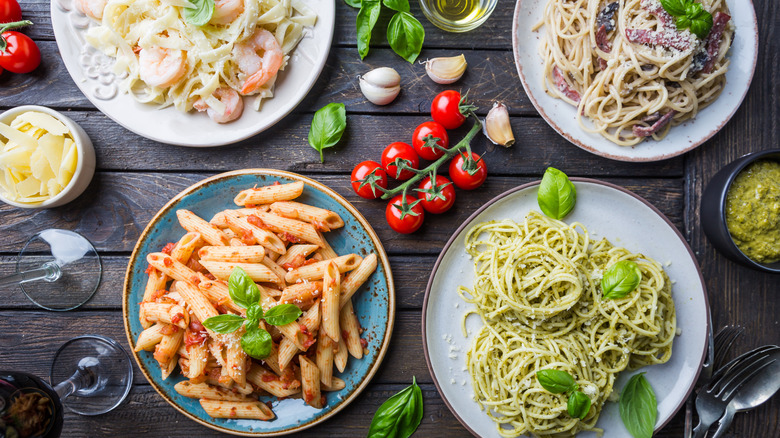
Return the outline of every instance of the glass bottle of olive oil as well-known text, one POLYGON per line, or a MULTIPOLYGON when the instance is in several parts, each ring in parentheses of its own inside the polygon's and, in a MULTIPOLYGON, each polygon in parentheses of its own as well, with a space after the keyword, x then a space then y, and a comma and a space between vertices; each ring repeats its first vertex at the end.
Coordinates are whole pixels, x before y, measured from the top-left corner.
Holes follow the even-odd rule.
POLYGON ((444 30, 452 32, 465 32, 473 29, 479 26, 486 21, 497 4, 497 0, 420 0, 423 12, 426 17, 431 23, 444 30))

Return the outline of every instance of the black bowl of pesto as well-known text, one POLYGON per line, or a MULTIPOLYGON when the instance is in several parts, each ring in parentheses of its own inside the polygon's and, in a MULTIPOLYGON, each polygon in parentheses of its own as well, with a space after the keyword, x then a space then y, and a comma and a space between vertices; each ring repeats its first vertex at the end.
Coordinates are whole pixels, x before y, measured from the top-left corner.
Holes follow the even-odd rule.
POLYGON ((707 186, 702 197, 701 208, 701 221, 703 229, 710 241, 719 251, 732 260, 755 269, 780 274, 780 148, 748 154, 734 161, 723 168, 714 176, 707 186))

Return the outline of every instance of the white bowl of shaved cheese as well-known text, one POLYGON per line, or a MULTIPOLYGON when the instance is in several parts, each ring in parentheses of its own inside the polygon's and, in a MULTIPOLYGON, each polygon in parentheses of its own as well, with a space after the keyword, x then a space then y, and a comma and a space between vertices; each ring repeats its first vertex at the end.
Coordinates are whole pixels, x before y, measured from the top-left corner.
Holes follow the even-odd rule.
POLYGON ((84 130, 71 119, 59 112, 42 106, 28 105, 14 108, 0 114, 0 200, 8 204, 21 208, 51 208, 63 205, 77 198, 88 186, 94 174, 95 168, 95 152, 91 141, 84 130))

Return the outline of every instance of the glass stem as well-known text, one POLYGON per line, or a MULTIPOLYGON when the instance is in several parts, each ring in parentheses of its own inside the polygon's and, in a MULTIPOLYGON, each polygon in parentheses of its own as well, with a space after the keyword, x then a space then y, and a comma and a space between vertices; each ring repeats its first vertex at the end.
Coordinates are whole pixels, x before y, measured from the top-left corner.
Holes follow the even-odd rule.
POLYGON ((66 380, 57 384, 54 388, 54 390, 59 396, 61 400, 66 398, 75 392, 90 387, 94 384, 94 373, 85 367, 80 366, 72 376, 66 380))
POLYGON ((61 278, 62 272, 58 264, 54 262, 48 262, 39 267, 41 268, 21 272, 0 278, 0 286, 24 283, 33 281, 42 280, 49 282, 53 282, 61 278))

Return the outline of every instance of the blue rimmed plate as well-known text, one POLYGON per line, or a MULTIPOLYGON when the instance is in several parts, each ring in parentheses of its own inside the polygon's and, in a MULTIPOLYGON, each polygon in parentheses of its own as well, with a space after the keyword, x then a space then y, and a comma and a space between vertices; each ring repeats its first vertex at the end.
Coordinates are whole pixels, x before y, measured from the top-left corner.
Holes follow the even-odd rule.
POLYGON ((333 190, 311 179, 289 172, 264 169, 247 169, 220 174, 196 183, 177 195, 158 212, 144 230, 131 256, 126 275, 123 296, 123 316, 129 344, 133 347, 142 328, 139 321, 139 304, 142 300, 147 278, 146 254, 158 251, 169 242, 175 242, 186 232, 179 224, 175 214, 177 209, 188 209, 207 219, 222 210, 236 207, 232 200, 241 190, 255 186, 303 181, 306 187, 298 201, 337 212, 345 222, 344 227, 326 234, 327 240, 338 254, 356 253, 364 257, 373 251, 379 257, 377 270, 353 298, 355 311, 365 331, 363 337, 368 340, 368 352, 360 361, 350 357, 345 372, 334 374, 347 382, 342 391, 326 393, 326 406, 322 409, 316 409, 304 404, 301 399, 291 398, 280 401, 273 399, 272 408, 277 418, 271 421, 211 418, 202 409, 197 399, 184 398, 174 390, 174 385, 185 378, 177 371, 163 382, 159 366, 149 351, 134 352, 134 356, 142 372, 160 395, 174 407, 193 420, 218 431, 242 436, 271 436, 298 432, 328 419, 349 404, 367 385, 377 370, 387 350, 392 332, 395 310, 395 297, 392 276, 388 259, 379 239, 365 218, 347 201, 333 190))

